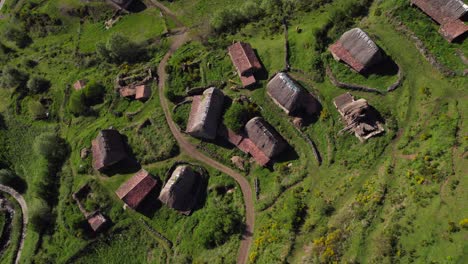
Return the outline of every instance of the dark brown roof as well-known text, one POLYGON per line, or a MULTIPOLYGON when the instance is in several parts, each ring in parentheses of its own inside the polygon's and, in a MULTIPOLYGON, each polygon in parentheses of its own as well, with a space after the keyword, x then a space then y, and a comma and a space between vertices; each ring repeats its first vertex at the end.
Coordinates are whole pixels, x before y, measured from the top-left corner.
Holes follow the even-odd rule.
POLYGON ((417 6, 424 12, 441 25, 440 32, 444 38, 451 42, 457 38, 465 34, 468 30, 468 26, 460 19, 468 13, 468 6, 459 0, 411 0, 411 3, 417 6))
POLYGON ((191 213, 198 201, 202 185, 201 176, 188 165, 181 165, 176 168, 160 193, 159 200, 167 206, 187 215, 191 213))
POLYGON ((221 116, 224 104, 224 95, 221 90, 213 87, 204 91, 203 95, 194 97, 188 122, 186 132, 192 136, 204 139, 215 139, 221 116))
POLYGON ((93 231, 97 232, 99 231, 107 224, 107 220, 100 212, 96 211, 88 216, 87 219, 88 222, 93 231))
POLYGON ((256 83, 256 80, 253 74, 257 71, 261 70, 262 66, 260 62, 250 44, 241 42, 236 42, 228 48, 229 55, 235 67, 238 72, 239 76, 244 87, 250 86, 256 83))
POLYGON ((136 100, 146 100, 150 98, 152 91, 151 92, 151 87, 148 85, 138 85, 140 86, 136 86, 135 89, 136 90, 135 97, 136 100))
POLYGON ((338 109, 342 109, 343 106, 353 101, 354 101, 354 97, 349 93, 345 93, 335 98, 334 101, 335 107, 338 109))
POLYGON ((100 131, 96 139, 92 141, 93 164, 93 168, 97 170, 102 171, 115 164, 127 158, 127 156, 122 136, 120 134, 117 130, 108 129, 100 131))
POLYGON ((344 33, 336 43, 332 45, 329 49, 332 54, 335 58, 343 61, 349 65, 358 72, 362 72, 367 68, 377 63, 382 59, 382 55, 378 47, 370 38, 364 31, 359 28, 354 28, 344 33))
POLYGON ((279 154, 286 149, 287 145, 286 141, 282 137, 274 128, 261 117, 255 117, 248 122, 245 127, 245 130, 248 137, 267 157, 272 158, 279 154))
POLYGON ((157 182, 146 170, 142 169, 132 177, 126 182, 120 186, 116 192, 117 196, 121 199, 131 208, 136 209, 138 206, 154 188, 157 184, 157 182))

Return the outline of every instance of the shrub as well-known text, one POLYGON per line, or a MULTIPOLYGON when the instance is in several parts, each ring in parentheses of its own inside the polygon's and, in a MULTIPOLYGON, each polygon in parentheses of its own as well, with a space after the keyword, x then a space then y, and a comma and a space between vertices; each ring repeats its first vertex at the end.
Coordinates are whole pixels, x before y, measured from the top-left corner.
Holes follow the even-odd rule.
POLYGON ((93 105, 98 103, 102 101, 102 98, 105 92, 105 90, 104 86, 99 83, 98 84, 96 81, 92 81, 88 83, 86 87, 83 91, 85 98, 86 104, 89 105, 93 105))
POLYGON ((22 179, 13 172, 7 169, 0 169, 0 184, 6 185, 11 187, 20 192, 24 191, 25 183, 23 179, 22 179))
POLYGON ((47 91, 50 87, 50 81, 38 76, 32 76, 27 83, 27 87, 31 93, 36 94, 41 93, 47 91))
POLYGON ((31 43, 31 39, 28 35, 26 31, 22 28, 14 26, 8 26, 4 32, 4 38, 8 40, 15 43, 19 48, 24 48, 30 44, 31 43))
POLYGON ((47 111, 45 107, 39 102, 35 101, 30 101, 28 107, 29 113, 31 117, 32 118, 36 120, 39 119, 43 119, 47 117, 47 111))
POLYGON ((41 232, 45 228, 48 226, 51 219, 51 211, 49 206, 43 200, 37 199, 33 204, 33 206, 30 206, 30 224, 33 230, 37 232, 41 232))
POLYGON ((460 227, 464 229, 468 229, 468 218, 466 218, 462 220, 459 222, 460 227))
POLYGON ((106 44, 100 43, 96 46, 96 50, 99 55, 106 60, 110 62, 117 63, 130 62, 135 62, 141 59, 145 55, 146 51, 141 45, 134 42, 128 38, 122 35, 118 34, 114 34, 107 40, 106 44))
POLYGON ((234 102, 231 106, 226 112, 224 116, 224 122, 227 127, 237 133, 241 132, 243 128, 248 121, 259 113, 257 106, 251 103, 246 104, 242 103, 238 103, 234 102))
POLYGON ((34 143, 33 150, 39 155, 43 156, 50 163, 55 164, 60 161, 64 159, 67 153, 66 144, 64 140, 54 133, 43 133, 37 137, 34 143))
POLYGON ((230 236, 240 231, 240 222, 241 218, 239 214, 235 211, 229 208, 226 207, 222 208, 213 208, 206 212, 204 218, 199 225, 195 228, 194 232, 194 236, 197 240, 197 244, 201 245, 206 248, 213 248, 222 244, 227 241, 230 236))
POLYGON ((14 67, 9 66, 5 66, 2 73, 2 85, 6 88, 17 88, 25 84, 27 81, 29 77, 27 73, 25 73, 14 67))
POLYGON ((70 97, 69 105, 69 109, 72 114, 77 115, 84 115, 88 110, 88 108, 86 104, 85 103, 85 97, 82 91, 77 91, 73 93, 72 93, 70 97))

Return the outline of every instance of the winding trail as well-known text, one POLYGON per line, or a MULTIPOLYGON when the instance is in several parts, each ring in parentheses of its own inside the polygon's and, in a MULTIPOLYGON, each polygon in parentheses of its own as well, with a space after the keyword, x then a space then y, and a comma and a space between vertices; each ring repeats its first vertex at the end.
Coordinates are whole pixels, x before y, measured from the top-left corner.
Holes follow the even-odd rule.
POLYGON ((26 237, 26 233, 27 229, 26 229, 28 222, 28 208, 26 203, 22 195, 17 192, 13 189, 7 186, 0 184, 0 191, 6 192, 14 198, 20 206, 22 211, 22 217, 21 238, 20 238, 18 250, 16 255, 15 264, 19 264, 22 251, 22 250, 24 246, 24 242, 26 237))
POLYGON ((245 204, 246 216, 245 230, 244 230, 238 254, 237 263, 242 264, 247 263, 249 250, 252 243, 255 218, 253 195, 251 187, 249 183, 245 177, 237 172, 205 155, 197 150, 196 146, 190 143, 187 139, 179 130, 177 126, 172 119, 168 103, 164 95, 164 89, 168 75, 165 70, 168 60, 176 50, 189 40, 188 33, 184 30, 172 36, 173 41, 168 52, 166 54, 160 63, 157 70, 159 78, 159 84, 158 82, 160 100, 167 122, 174 137, 178 143, 182 151, 191 157, 212 167, 232 177, 240 186, 245 204))

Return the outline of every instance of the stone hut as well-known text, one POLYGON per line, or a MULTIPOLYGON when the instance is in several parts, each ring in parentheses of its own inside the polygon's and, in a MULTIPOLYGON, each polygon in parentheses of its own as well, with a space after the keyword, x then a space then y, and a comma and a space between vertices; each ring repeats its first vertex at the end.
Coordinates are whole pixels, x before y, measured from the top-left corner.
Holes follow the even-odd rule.
POLYGON ((126 152, 123 138, 121 134, 116 130, 110 129, 101 130, 96 139, 95 138, 92 142, 93 164, 93 168, 101 172, 127 158, 128 156, 126 152))
POLYGON ((279 72, 271 79, 267 85, 267 93, 275 103, 289 115, 314 114, 318 112, 320 108, 320 103, 306 90, 294 80, 286 73, 282 72, 279 72))
POLYGON ((76 91, 81 90, 84 88, 85 88, 86 84, 86 81, 82 80, 80 80, 76 81, 73 85, 73 86, 76 91))
POLYGON ((268 123, 264 119, 260 117, 256 117, 247 122, 245 127, 245 131, 248 137, 258 149, 260 149, 264 155, 271 159, 281 153, 287 148, 288 144, 278 132, 268 123))
POLYGON ((201 96, 195 96, 192 103, 191 110, 187 126, 186 132, 192 136, 203 139, 212 140, 216 138, 217 130, 219 125, 224 104, 224 95, 222 91, 213 87, 204 91, 201 96))
POLYGON ((191 166, 187 165, 181 165, 176 168, 160 193, 159 200, 171 208, 178 211, 183 214, 189 215, 197 204, 202 188, 202 176, 193 170, 191 166))
POLYGON ((379 48, 363 30, 359 28, 354 28, 344 33, 337 42, 330 46, 329 49, 335 60, 344 62, 357 72, 361 73, 378 63, 382 60, 383 56, 379 48))
POLYGON ((94 232, 98 232, 104 228, 107 224, 108 222, 106 218, 103 214, 98 211, 95 211, 87 216, 87 220, 91 228, 94 232))
POLYGON ((135 210, 139 205, 157 185, 157 181, 145 170, 143 169, 138 172, 126 182, 119 187, 116 192, 117 196, 129 207, 135 210))
POLYGON ((468 31, 468 26, 462 20, 466 20, 468 12, 468 6, 463 1, 459 0, 411 0, 411 5, 415 5, 418 7, 440 25, 439 33, 448 41, 451 42, 456 41, 456 40, 465 36, 468 31))
POLYGON ((147 85, 139 85, 135 87, 135 99, 137 100, 144 101, 148 100, 151 96, 152 93, 151 86, 147 85))
POLYGON ((366 140, 376 135, 383 133, 384 129, 378 120, 376 111, 368 104, 367 100, 363 99, 355 100, 353 96, 349 93, 346 93, 339 96, 334 99, 334 104, 340 114, 341 115, 346 126, 344 129, 346 131, 353 131, 356 136, 362 141, 366 140))
POLYGON ((254 73, 258 71, 262 70, 262 66, 260 62, 250 44, 241 42, 236 42, 228 48, 228 52, 231 59, 237 71, 242 83, 244 89, 253 85, 257 82, 254 73))

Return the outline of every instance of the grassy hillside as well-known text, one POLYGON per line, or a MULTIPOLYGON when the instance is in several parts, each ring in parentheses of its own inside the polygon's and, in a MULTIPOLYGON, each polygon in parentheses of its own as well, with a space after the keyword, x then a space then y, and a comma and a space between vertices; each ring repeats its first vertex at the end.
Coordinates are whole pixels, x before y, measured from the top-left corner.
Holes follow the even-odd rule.
MULTIPOLYGON (((254 188, 257 181, 260 193, 255 201, 256 222, 249 263, 466 263, 466 258, 468 165, 466 152, 468 148, 466 90, 468 79, 461 74, 467 67, 459 55, 468 56, 468 42, 448 44, 437 32, 438 25, 403 0, 373 1, 369 0, 303 1, 204 1, 176 0, 162 1, 189 30, 193 40, 175 52, 166 69, 170 75, 165 94, 172 108, 186 97, 186 89, 215 85, 232 99, 246 96, 266 120, 284 137, 291 147, 270 169, 247 161, 243 173, 254 188), (398 78, 395 69, 379 69, 366 76, 351 71, 346 65, 332 60, 327 47, 353 26, 365 30, 404 75, 402 85, 390 94, 384 91, 398 78), (314 122, 298 131, 288 116, 274 104, 265 91, 267 80, 285 67, 285 21, 288 32, 290 75, 319 99, 323 109, 314 122), (325 74, 327 66, 340 81, 377 88, 384 93, 351 92, 356 98, 365 98, 385 119, 383 135, 361 142, 352 134, 340 132, 345 127, 333 104, 333 99, 348 90, 335 87, 325 74), (239 89, 240 82, 226 49, 234 41, 250 42, 266 70, 255 89, 239 89), (440 63, 456 74, 446 77, 422 56, 411 39, 401 33, 395 25, 395 16, 417 36, 440 63), (301 134, 315 141, 323 161, 321 165, 315 160, 313 151, 301 134)), ((136 171, 106 176, 93 171, 90 157, 82 159, 79 151, 89 147, 99 130, 114 127, 124 134, 136 160, 164 183, 169 169, 177 161, 193 161, 180 151, 167 125, 157 93, 156 81, 152 83, 153 96, 145 103, 121 98, 115 89, 117 75, 135 76, 150 69, 154 72, 172 42, 169 34, 177 23, 170 14, 166 15, 147 1, 145 10, 123 15, 110 30, 103 25, 115 13, 107 4, 97 2, 87 3, 78 0, 56 1, 11 1, 6 3, 0 23, 0 66, 0 169, 12 170, 26 187, 22 190, 33 216, 45 211, 48 224, 38 228, 29 226, 22 263, 232 263, 236 261, 245 211, 240 189, 230 177, 208 167, 207 195, 201 207, 187 218, 165 207, 139 212, 122 209, 123 204, 113 192, 136 171), (84 219, 71 195, 87 182, 94 192, 85 205, 92 209, 100 208, 112 222, 111 227, 95 237, 88 231, 84 219), (56 135, 55 144, 64 147, 55 151, 64 154, 52 160, 37 147, 47 135, 56 135), (81 78, 104 88, 95 94, 88 86, 83 92, 74 91, 72 84, 81 78), (29 81, 33 76, 49 81, 48 88, 37 92, 29 81), (131 50, 112 42, 121 35, 131 50), (111 54, 129 55, 125 61, 111 54)), ((228 144, 190 139, 203 153, 237 170, 231 161, 233 156, 251 159, 228 144)), ((185 104, 174 111, 175 121, 184 129, 190 108, 185 104)), ((0 263, 10 263, 12 258, 11 247, 0 263)))

